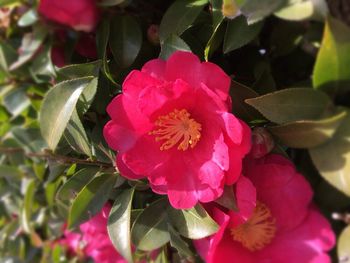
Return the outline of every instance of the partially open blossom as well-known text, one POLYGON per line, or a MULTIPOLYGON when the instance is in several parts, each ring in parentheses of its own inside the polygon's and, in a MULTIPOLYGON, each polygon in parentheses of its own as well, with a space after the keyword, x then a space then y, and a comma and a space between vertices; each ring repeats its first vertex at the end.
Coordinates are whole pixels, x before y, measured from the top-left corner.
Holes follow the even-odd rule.
POLYGON ((112 208, 108 204, 104 206, 101 212, 96 215, 91 219, 85 223, 80 226, 80 233, 72 232, 66 230, 64 233, 64 238, 60 240, 60 244, 67 246, 69 252, 81 258, 91 257, 96 263, 126 263, 127 261, 122 258, 117 252, 113 246, 109 238, 107 230, 107 221, 110 209, 112 208))
POLYGON ((249 127, 229 112, 231 101, 229 95, 230 79, 217 65, 207 62, 201 63, 197 57, 191 53, 177 51, 166 61, 157 58, 145 64, 141 71, 135 70, 128 75, 123 84, 123 93, 119 95, 109 104, 107 111, 112 120, 108 122, 104 128, 104 136, 110 147, 118 152, 116 163, 122 175, 131 179, 139 179, 147 177, 154 192, 161 194, 167 194, 172 205, 176 208, 191 208, 199 201, 208 203, 222 195, 224 184, 231 185, 237 181, 241 173, 242 159, 250 149, 250 132, 249 127))
POLYGON ((78 31, 82 31, 89 32, 93 31, 97 24, 100 16, 99 11, 96 4, 96 0, 40 0, 39 7, 39 13, 46 18, 50 20, 70 27, 78 31))
POLYGON ((330 257, 326 253, 334 246, 335 238, 328 222, 311 203, 312 197, 312 189, 303 176, 297 173, 292 163, 280 155, 269 155, 263 158, 248 161, 243 173, 248 177, 242 177, 237 184, 236 194, 239 212, 227 211, 213 205, 208 207, 208 211, 220 225, 219 231, 213 236, 195 242, 197 250, 207 263, 227 262, 228 258, 230 262, 249 263, 279 263, 283 262, 294 263, 331 263, 330 257), (256 202, 251 198, 256 196, 256 202))
POLYGON ((228 18, 231 19, 232 19, 240 15, 241 13, 241 12, 236 2, 236 0, 223 0, 222 8, 222 12, 223 16, 228 18))
POLYGON ((266 155, 271 152, 275 145, 271 134, 265 128, 261 127, 257 127, 252 130, 252 147, 250 152, 249 155, 254 158, 260 158, 266 155))

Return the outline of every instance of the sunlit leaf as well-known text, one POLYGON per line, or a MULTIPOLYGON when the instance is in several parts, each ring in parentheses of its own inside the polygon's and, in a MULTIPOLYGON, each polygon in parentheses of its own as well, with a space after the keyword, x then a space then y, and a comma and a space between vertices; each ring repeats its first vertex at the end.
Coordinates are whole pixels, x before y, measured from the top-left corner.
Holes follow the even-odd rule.
POLYGON ((134 192, 134 188, 124 191, 119 195, 117 196, 109 215, 108 222, 108 233, 111 240, 113 244, 119 253, 129 262, 133 262, 131 251, 131 240, 130 231, 131 221, 131 208, 132 200, 134 192))

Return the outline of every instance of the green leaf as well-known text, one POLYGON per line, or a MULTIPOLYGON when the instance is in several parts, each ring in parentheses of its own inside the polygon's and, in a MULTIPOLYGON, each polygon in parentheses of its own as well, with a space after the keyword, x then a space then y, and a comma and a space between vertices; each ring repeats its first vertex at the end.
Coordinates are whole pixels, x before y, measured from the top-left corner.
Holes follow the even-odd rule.
POLYGON ((275 11, 275 15, 280 18, 288 20, 297 21, 309 19, 323 20, 328 14, 328 9, 327 4, 325 0, 294 0, 286 6, 276 12, 275 11))
POLYGON ((168 225, 168 229, 170 236, 170 242, 171 246, 175 248, 181 256, 187 259, 188 261, 193 262, 194 256, 188 245, 175 230, 169 223, 168 225))
POLYGON ((113 244, 119 253, 129 262, 133 262, 132 254, 131 249, 130 225, 131 219, 131 208, 134 191, 134 188, 122 191, 119 196, 117 196, 109 215, 107 228, 109 236, 113 244))
POLYGON ((161 43, 173 35, 179 36, 187 29, 191 26, 198 16, 204 7, 204 6, 208 4, 208 0, 177 0, 170 6, 164 15, 161 22, 160 27, 160 39, 161 43))
POLYGON ((3 71, 8 72, 9 70, 10 65, 14 63, 16 61, 17 57, 17 55, 16 50, 6 43, 1 40, 0 41, 0 67, 3 71))
POLYGON ((178 210, 173 208, 169 206, 167 210, 168 210, 168 216, 171 223, 178 232, 183 236, 192 239, 200 239, 209 236, 213 234, 218 230, 218 226, 215 221, 211 218, 204 208, 198 203, 194 208, 183 210, 178 210))
POLYGON ((159 57, 165 60, 173 53, 178 50, 185 51, 191 51, 190 47, 179 37, 175 35, 172 35, 162 43, 161 47, 161 51, 159 57))
POLYGON ((57 70, 57 77, 56 81, 59 82, 63 81, 68 80, 90 76, 98 77, 98 75, 101 65, 101 60, 97 60, 97 61, 81 64, 73 64, 65 66, 57 70))
POLYGON ((51 149, 55 149, 63 133, 74 110, 77 102, 84 89, 93 81, 93 77, 84 77, 86 78, 81 78, 62 82, 51 88, 44 98, 40 112, 40 126, 42 134, 51 149))
POLYGON ((27 233, 31 233, 32 231, 32 224, 31 220, 32 212, 32 208, 34 199, 34 195, 36 188, 35 180, 31 179, 28 183, 26 187, 21 214, 21 224, 23 228, 23 230, 27 233))
POLYGON ((108 199, 111 192, 113 188, 117 178, 115 174, 102 174, 92 180, 80 191, 70 207, 68 221, 68 228, 71 229, 88 220, 100 211, 108 199))
POLYGON ((222 8, 223 1, 221 0, 211 0, 212 11, 213 29, 212 35, 206 45, 204 52, 204 57, 207 62, 212 53, 218 48, 221 43, 224 32, 223 32, 224 27, 222 26, 224 19, 221 8, 222 8))
POLYGON ((98 3, 99 6, 102 6, 106 7, 118 5, 122 4, 122 3, 126 1, 124 0, 100 0, 98 3))
POLYGON ((347 115, 343 120, 333 137, 325 143, 319 146, 309 149, 309 152, 313 162, 321 175, 324 178, 333 186, 342 192, 349 196, 350 196, 350 176, 349 178, 350 170, 350 112, 348 109, 347 115))
POLYGON ((74 110, 72 114, 71 118, 68 123, 67 127, 64 133, 64 136, 69 144, 75 151, 86 155, 90 157, 92 157, 92 152, 90 143, 82 123, 80 119, 76 110, 74 110))
POLYGON ((7 110, 7 111, 11 113, 13 117, 16 117, 21 114, 24 110, 30 106, 30 100, 27 95, 26 92, 26 88, 24 87, 16 87, 9 92, 5 95, 3 100, 3 104, 7 110))
POLYGON ((22 172, 16 167, 7 165, 0 165, 0 178, 5 178, 12 181, 16 180, 20 180, 23 176, 22 172))
POLYGON ((104 75, 114 84, 119 86, 114 80, 110 72, 107 59, 107 52, 108 44, 110 33, 110 22, 107 20, 103 20, 100 24, 96 33, 96 43, 98 55, 99 58, 102 59, 102 67, 104 75))
POLYGON ((141 29, 139 25, 135 19, 129 16, 115 16, 111 22, 110 29, 110 36, 109 41, 112 53, 116 61, 120 66, 124 67, 128 67, 133 63, 137 56, 141 48, 142 44, 142 33, 141 29))
POLYGON ((259 95, 258 93, 246 86, 238 82, 232 80, 231 83, 231 89, 232 107, 232 111, 234 115, 247 122, 253 121, 257 119, 263 119, 263 116, 253 107, 249 105, 245 102, 246 99, 258 97, 259 95))
POLYGON ((62 185, 62 186, 57 193, 57 197, 62 200, 68 200, 75 197, 81 190, 84 186, 88 184, 95 176, 98 173, 99 169, 98 167, 89 167, 80 170, 74 174, 71 178, 68 179, 66 183, 62 185))
POLYGON ((288 3, 288 0, 263 0, 265 1, 257 0, 246 0, 241 8, 241 12, 246 16, 248 20, 248 24, 252 24, 259 21, 263 19, 284 6, 288 3))
POLYGON ((245 102, 254 107, 268 119, 271 121, 279 124, 301 120, 317 120, 332 104, 328 96, 322 92, 307 88, 290 88, 271 93, 255 98, 245 100, 245 102))
POLYGON ((30 68, 30 71, 33 76, 33 78, 36 78, 42 76, 46 76, 50 78, 56 76, 55 68, 51 59, 51 47, 49 46, 45 46, 41 52, 37 55, 36 55, 32 64, 30 68))
POLYGON ((222 13, 222 10, 223 0, 210 0, 211 5, 212 9, 212 16, 213 24, 213 28, 215 28, 223 21, 224 17, 222 13))
POLYGON ((339 237, 338 243, 337 246, 337 250, 338 258, 339 262, 347 262, 350 257, 350 225, 348 225, 342 232, 339 237))
POLYGON ((252 25, 248 25, 245 17, 241 15, 232 20, 228 20, 223 46, 223 50, 225 54, 229 52, 239 48, 247 44, 255 38, 260 32, 262 28, 263 24, 262 22, 256 23, 252 25))
POLYGON ((321 47, 318 53, 313 73, 313 85, 315 89, 320 89, 334 94, 338 92, 343 92, 349 90, 350 84, 350 28, 338 20, 328 16, 326 23, 323 37, 321 47))
POLYGON ((135 221, 132 227, 131 234, 132 243, 140 250, 149 251, 159 248, 168 242, 170 239, 167 226, 168 222, 166 210, 167 206, 169 205, 166 199, 163 198, 153 203, 142 211, 135 221))
POLYGON ((238 208, 236 201, 236 198, 232 186, 225 186, 223 194, 217 199, 213 202, 215 202, 224 207, 230 210, 239 211, 238 208))
POLYGON ((25 13, 24 13, 18 21, 18 26, 23 27, 29 26, 32 25, 38 21, 38 15, 36 9, 30 9, 25 13))
POLYGON ((318 120, 313 121, 309 120, 304 120, 292 122, 277 126, 271 127, 269 129, 272 133, 280 139, 282 143, 289 147, 296 148, 310 148, 315 147, 325 142, 331 138, 344 118, 346 117, 346 111, 342 111, 336 115, 318 120))
POLYGON ((46 37, 48 32, 47 31, 45 27, 41 26, 35 26, 33 32, 24 34, 21 45, 20 49, 21 51, 19 56, 17 60, 10 66, 10 70, 12 71, 18 68, 26 63, 32 59, 41 46, 46 37))

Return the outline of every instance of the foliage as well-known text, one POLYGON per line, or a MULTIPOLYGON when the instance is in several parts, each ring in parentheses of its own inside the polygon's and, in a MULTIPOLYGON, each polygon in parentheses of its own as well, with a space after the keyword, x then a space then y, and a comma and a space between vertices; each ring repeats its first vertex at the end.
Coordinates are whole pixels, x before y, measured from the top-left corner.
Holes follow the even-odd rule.
MULTIPOLYGON (((130 262, 145 259, 156 262, 179 262, 184 259, 200 261, 190 240, 207 237, 215 232, 218 226, 200 204, 190 210, 177 210, 171 207, 167 199, 151 192, 147 180, 126 180, 115 168, 115 154, 107 146, 102 134, 103 127, 109 118, 105 110, 109 102, 120 92, 123 80, 131 70, 138 69, 150 59, 159 57, 166 59, 176 50, 191 51, 204 60, 216 63, 232 77, 233 113, 253 127, 265 127, 273 134, 275 141, 274 151, 288 156, 310 182, 315 192, 314 198, 324 215, 341 219, 330 221, 339 238, 338 254, 333 250, 334 261, 350 257, 349 244, 350 178, 349 112, 350 52, 349 26, 329 14, 325 1, 301 0, 253 0, 237 1, 240 12, 230 19, 222 15, 222 0, 187 0, 163 1, 101 0, 97 2, 103 14, 95 33, 90 33, 96 53, 92 58, 78 51, 78 42, 85 34, 48 21, 37 12, 38 1, 24 0, 0 0, 0 225, 0 262, 75 262, 62 245, 56 244, 66 223, 69 229, 74 229, 100 211, 107 200, 113 204, 108 221, 109 235, 116 249, 130 262), (54 51, 63 48, 64 67, 54 65, 54 51), (160 249, 156 259, 150 259, 148 251, 160 249), (65 40, 59 40, 58 32, 66 31, 65 40), (150 25, 159 25, 159 32, 149 30, 150 25)), ((218 200, 224 206, 236 209, 236 204, 218 200)))

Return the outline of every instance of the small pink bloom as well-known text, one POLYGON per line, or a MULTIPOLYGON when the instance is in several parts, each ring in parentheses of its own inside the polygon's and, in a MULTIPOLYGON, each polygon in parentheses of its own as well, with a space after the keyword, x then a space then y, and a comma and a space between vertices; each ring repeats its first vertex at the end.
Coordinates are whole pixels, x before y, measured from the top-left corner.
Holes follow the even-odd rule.
POLYGON ((71 232, 66 230, 64 233, 65 237, 59 241, 60 243, 67 246, 70 253, 78 255, 81 258, 87 257, 91 257, 97 263, 126 263, 127 261, 122 258, 115 249, 109 238, 107 230, 107 223, 109 212, 111 208, 109 204, 106 204, 100 213, 96 215, 91 219, 85 223, 80 226, 80 233, 71 232))
POLYGON ((89 32, 93 31, 99 21, 100 15, 99 11, 96 5, 96 0, 40 0, 39 7, 39 13, 49 20, 68 26, 76 30, 81 31, 89 32))
POLYGON ((265 128, 261 127, 257 127, 252 130, 252 148, 249 154, 251 157, 256 158, 260 158, 266 155, 271 152, 275 145, 271 134, 265 128))
POLYGON ((250 149, 250 131, 249 127, 230 113, 231 101, 229 95, 230 79, 217 65, 207 62, 201 63, 196 56, 188 52, 176 52, 166 61, 159 59, 152 60, 145 64, 141 71, 134 70, 128 75, 123 84, 123 93, 119 95, 109 104, 107 111, 112 120, 108 122, 104 128, 104 136, 110 147, 118 152, 116 163, 122 175, 130 179, 138 179, 147 177, 154 192, 161 194, 168 194, 170 202, 175 208, 189 208, 194 206, 198 201, 205 202, 213 201, 221 195, 225 184, 231 185, 237 181, 241 173, 242 159, 250 149))
POLYGON ((219 231, 211 237, 195 241, 195 245, 200 255, 209 263, 228 262, 253 263, 279 263, 283 262, 294 263, 331 263, 330 257, 326 253, 335 245, 335 236, 328 222, 311 203, 312 197, 312 190, 305 178, 296 171, 292 163, 280 155, 269 155, 263 158, 255 160, 248 160, 245 166, 244 173, 248 178, 242 177, 239 181, 243 180, 241 187, 246 189, 236 189, 236 193, 239 212, 225 211, 213 205, 207 210, 220 225, 219 231), (255 193, 248 181, 251 180, 256 190, 256 205, 253 199, 249 200, 248 196, 254 197, 255 193), (244 201, 242 206, 242 198, 244 201))

